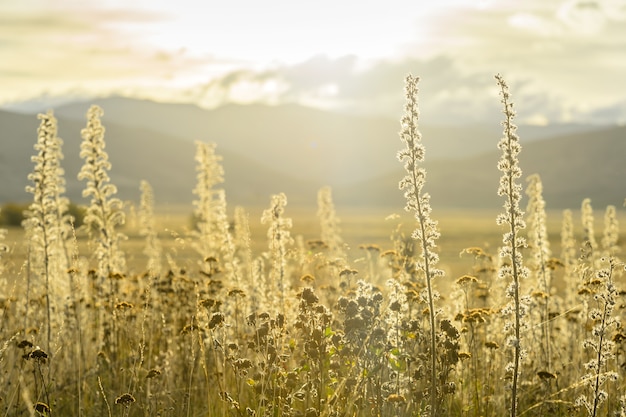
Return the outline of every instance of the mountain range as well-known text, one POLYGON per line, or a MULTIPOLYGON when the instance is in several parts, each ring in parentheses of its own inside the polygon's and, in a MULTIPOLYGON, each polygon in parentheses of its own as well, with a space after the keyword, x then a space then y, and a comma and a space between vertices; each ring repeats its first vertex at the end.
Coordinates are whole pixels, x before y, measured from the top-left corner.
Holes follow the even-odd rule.
MULTIPOLYGON (((113 97, 93 101, 104 109, 105 140, 112 168, 110 175, 121 199, 137 201, 140 180, 145 179, 153 185, 157 204, 190 204, 195 183, 194 140, 215 142, 225 169, 225 187, 229 204, 266 206, 272 193, 286 192, 290 204, 315 206, 317 189, 325 185, 332 186, 336 204, 346 206, 403 207, 403 196, 396 186, 405 173, 395 154, 404 146, 398 137, 399 121, 387 118, 341 114, 294 105, 228 105, 210 111, 190 104, 163 103, 119 97, 113 97)), ((626 152, 626 127, 567 124, 541 127, 520 125, 519 132, 523 148, 520 158, 523 174, 540 173, 544 184, 544 195, 549 208, 578 208, 583 198, 590 197, 594 205, 621 204, 625 196, 626 165, 622 159, 626 152)), ((495 146, 501 136, 501 126, 430 126, 426 124, 420 127, 426 149, 427 189, 435 207, 481 208, 501 206, 502 198, 496 195, 500 173, 496 167, 500 153, 495 146)), ((38 123, 37 115, 0 111, 0 138, 2 145, 0 156, 0 202, 31 200, 24 190, 33 165, 31 161, 38 123)), ((79 157, 80 131, 86 124, 85 115, 91 102, 76 102, 53 109, 59 121, 59 135, 64 141, 63 147, 68 197, 80 203, 83 183, 75 178, 83 162, 79 157)))

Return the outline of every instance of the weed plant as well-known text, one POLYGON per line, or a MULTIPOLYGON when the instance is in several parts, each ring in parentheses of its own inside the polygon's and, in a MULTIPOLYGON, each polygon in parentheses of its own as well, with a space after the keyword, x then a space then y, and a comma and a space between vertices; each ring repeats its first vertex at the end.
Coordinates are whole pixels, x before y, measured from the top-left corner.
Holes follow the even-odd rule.
POLYGON ((400 124, 402 149, 398 155, 407 173, 399 184, 406 197, 406 208, 414 217, 411 236, 400 225, 390 230, 389 248, 365 243, 360 246, 361 259, 352 259, 342 237, 330 187, 322 188, 318 195, 319 239, 306 241, 293 235, 287 195, 272 195, 262 218, 268 234, 265 249, 253 249, 248 212, 237 206, 229 219, 221 158, 212 144, 197 143, 193 231, 177 231, 175 247, 165 250, 154 214, 155 197, 149 184, 142 181, 138 216, 147 264, 137 271, 128 267, 122 231, 126 211, 109 179, 102 110, 94 106, 88 111, 81 150, 84 166, 80 173, 89 202, 84 228, 74 228, 65 197, 61 144, 52 112, 41 115, 29 188, 34 198, 26 217, 28 256, 24 265, 10 263, 0 229, 0 409, 3 416, 236 416, 240 417, 471 416, 626 416, 626 333, 622 325, 626 301, 618 283, 624 279, 616 207, 606 208, 603 234, 595 235, 591 202, 583 200, 581 222, 577 226, 570 209, 563 212, 559 255, 550 248, 540 176, 528 176, 526 213, 522 212, 522 170, 518 158, 521 148, 513 122, 513 103, 504 78, 497 76, 505 116, 500 161, 494 161, 502 176, 497 192, 504 200, 503 212, 494 221, 503 228, 502 247, 495 251, 477 246, 462 249, 460 256, 473 260, 470 268, 461 277, 446 276, 438 269, 437 222, 432 218, 424 165, 425 147, 418 129, 417 77, 406 77, 406 108, 400 124), (193 250, 193 258, 178 256, 186 246, 193 250), (452 290, 440 297, 437 287, 443 283, 452 290))

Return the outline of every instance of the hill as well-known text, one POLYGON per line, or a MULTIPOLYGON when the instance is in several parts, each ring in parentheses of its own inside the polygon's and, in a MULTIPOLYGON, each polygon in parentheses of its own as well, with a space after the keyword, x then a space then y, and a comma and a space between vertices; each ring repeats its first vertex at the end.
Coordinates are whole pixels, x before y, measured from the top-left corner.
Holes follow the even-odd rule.
MULTIPOLYGON (((623 162, 623 157, 626 153, 626 127, 615 127, 595 132, 572 134, 546 140, 531 142, 521 140, 522 148, 520 163, 524 177, 537 173, 541 176, 548 209, 579 208, 583 198, 591 198, 594 205, 600 207, 610 204, 620 207, 626 196, 626 166, 623 162)), ((500 157, 499 150, 460 160, 439 160, 426 163, 427 181, 425 188, 431 195, 433 207, 474 208, 500 207, 504 201, 496 192, 501 174, 496 165, 500 157)), ((405 174, 399 167, 396 172, 376 179, 337 190, 336 194, 343 199, 337 201, 366 205, 385 205, 397 206, 405 203, 401 193, 397 188, 398 182, 405 174)), ((426 147, 426 159, 429 160, 428 143, 426 147)))
MULTIPOLYGON (((118 188, 118 197, 127 200, 138 200, 139 184, 143 178, 153 186, 158 203, 177 204, 189 204, 193 199, 192 191, 195 185, 195 146, 193 142, 146 130, 121 126, 103 121, 105 128, 106 151, 112 164, 110 175, 112 181, 118 188)), ((315 201, 315 191, 320 185, 287 177, 234 153, 217 149, 224 159, 223 163, 226 173, 226 182, 223 187, 228 191, 229 200, 234 204, 268 204, 270 195, 281 191, 293 195, 293 203, 305 203, 297 199, 302 195, 305 200, 315 201)), ((33 197, 24 191, 27 182, 27 175, 34 169, 30 157, 35 154, 33 147, 39 120, 32 116, 0 111, 0 136, 3 146, 0 156, 0 174, 2 178, 0 189, 0 202, 15 201, 30 201, 33 197)), ((59 135, 64 141, 63 149, 64 159, 62 163, 67 183, 67 195, 74 201, 82 202, 81 194, 85 184, 76 179, 83 162, 79 157, 81 139, 80 132, 85 123, 59 118, 59 135)))
MULTIPOLYGON (((105 110, 105 121, 124 126, 144 129, 186 140, 204 140, 217 143, 219 149, 234 152, 260 164, 273 167, 276 171, 290 177, 340 186, 378 177, 395 171, 398 166, 395 155, 402 145, 398 136, 401 108, 397 119, 336 113, 295 105, 270 106, 257 104, 249 105, 228 105, 212 110, 206 110, 191 104, 173 104, 117 97, 112 97, 94 101, 105 110)), ((428 143, 429 159, 457 159, 470 157, 493 150, 501 134, 501 125, 451 126, 430 126, 426 123, 419 126, 424 138, 428 143)), ((540 140, 575 131, 589 131, 598 127, 571 124, 542 127, 532 126, 520 126, 520 134, 528 141, 540 140)), ((55 111, 58 116, 75 120, 84 120, 90 102, 77 102, 58 107, 55 111)))
MULTIPOLYGON (((401 192, 397 190, 398 180, 403 176, 402 167, 395 157, 402 144, 397 136, 398 122, 388 119, 338 114, 296 106, 232 105, 213 110, 205 110, 192 105, 159 103, 121 98, 108 98, 98 102, 104 107, 107 148, 112 166, 111 179, 118 186, 120 199, 137 200, 140 179, 148 180, 155 190, 157 203, 187 204, 193 200, 192 190, 195 184, 194 139, 217 142, 217 152, 224 156, 225 183, 229 204, 266 206, 272 193, 285 192, 291 204, 315 205, 316 190, 325 185, 332 185, 337 203, 348 206, 384 206, 401 208, 404 204, 401 192)), ((620 158, 626 153, 626 127, 581 127, 579 132, 546 138, 550 132, 570 132, 576 125, 547 127, 543 133, 536 127, 522 127, 519 132, 524 146, 521 157, 524 174, 538 173, 542 176, 548 205, 553 208, 578 207, 583 198, 590 197, 598 204, 621 204, 625 193, 621 185, 626 178, 626 170, 620 158)), ((495 193, 500 174, 495 167, 499 156, 496 146, 502 127, 425 127, 421 128, 427 152, 427 188, 433 197, 433 205, 447 207, 501 207, 501 200, 495 193)), ((23 190, 33 166, 31 161, 38 123, 36 116, 0 111, 0 138, 3 144, 0 165, 3 184, 0 188, 0 202, 31 200, 23 190)), ((72 103, 54 111, 59 119, 59 134, 64 140, 66 179, 69 197, 79 202, 84 184, 76 180, 82 161, 79 157, 80 131, 85 125, 86 103, 72 103)))

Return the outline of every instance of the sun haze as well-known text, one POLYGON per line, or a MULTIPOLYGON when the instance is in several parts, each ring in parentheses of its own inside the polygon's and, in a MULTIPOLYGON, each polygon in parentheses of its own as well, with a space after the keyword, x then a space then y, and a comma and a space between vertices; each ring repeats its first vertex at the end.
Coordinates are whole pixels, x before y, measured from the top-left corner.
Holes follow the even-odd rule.
POLYGON ((433 3, 398 0, 387 1, 295 2, 283 0, 222 2, 117 0, 0 2, 0 80, 2 87, 0 105, 18 110, 33 102, 49 105, 79 97, 87 98, 114 94, 168 101, 192 102, 205 107, 216 107, 229 102, 296 103, 339 110, 396 115, 402 100, 399 80, 410 71, 430 81, 423 87, 424 113, 440 124, 450 117, 472 123, 486 118, 480 109, 487 109, 495 93, 490 79, 495 72, 505 73, 518 93, 519 108, 524 110, 529 123, 541 124, 576 120, 597 123, 623 123, 626 119, 626 98, 619 84, 626 66, 626 3, 622 0, 574 1, 484 1, 449 0, 433 3))

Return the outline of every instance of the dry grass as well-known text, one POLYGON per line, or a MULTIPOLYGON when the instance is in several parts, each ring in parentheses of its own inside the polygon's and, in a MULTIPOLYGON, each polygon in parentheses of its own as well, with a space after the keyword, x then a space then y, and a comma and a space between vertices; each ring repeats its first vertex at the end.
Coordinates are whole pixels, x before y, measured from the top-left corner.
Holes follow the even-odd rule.
MULTIPOLYGON (((2 416, 236 416, 240 417, 491 416, 626 416, 626 334, 621 324, 626 313, 622 254, 626 243, 617 226, 625 214, 598 216, 586 202, 570 228, 562 228, 563 212, 548 212, 546 240, 519 229, 520 259, 500 248, 507 231, 496 225, 496 211, 433 211, 438 227, 428 219, 429 210, 418 210, 417 218, 372 210, 336 210, 326 189, 317 210, 289 208, 283 195, 272 196, 271 206, 227 213, 224 192, 204 174, 221 171, 213 148, 199 145, 196 223, 192 224, 191 208, 162 208, 153 214, 148 187, 142 187, 141 207, 119 210, 114 187, 106 188, 91 208, 91 227, 66 236, 54 213, 56 198, 41 198, 41 220, 27 232, 11 228, 4 240, 11 250, 0 258, 0 405, 2 416), (511 259, 521 260, 528 259, 528 277, 515 286, 515 337, 511 338, 511 259), (435 265, 443 270, 443 277, 427 271, 435 265), (58 232, 43 240, 36 233, 58 232), (421 234, 412 239, 417 219, 421 234), (46 244, 45 258, 40 258, 42 240, 46 244)), ((103 172, 91 175, 93 195, 109 167, 105 158, 91 164, 103 172)), ((91 133, 103 135, 93 112, 91 133)), ((422 193, 416 180, 413 198, 422 193)))

